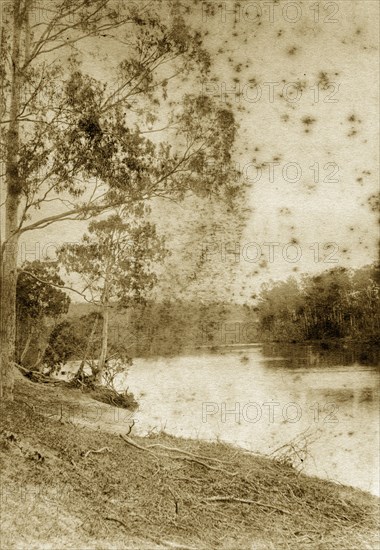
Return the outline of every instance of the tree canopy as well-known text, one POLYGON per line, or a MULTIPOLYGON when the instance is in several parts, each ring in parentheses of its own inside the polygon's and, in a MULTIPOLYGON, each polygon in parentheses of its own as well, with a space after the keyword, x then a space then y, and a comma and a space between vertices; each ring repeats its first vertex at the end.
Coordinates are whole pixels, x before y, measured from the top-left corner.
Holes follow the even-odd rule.
POLYGON ((258 300, 257 308, 262 336, 277 340, 318 340, 328 338, 353 338, 364 340, 378 339, 380 328, 380 291, 378 283, 379 268, 375 264, 355 270, 338 267, 314 276, 306 275, 299 282, 293 278, 264 286, 258 300))
POLYGON ((60 288, 64 283, 59 274, 59 269, 56 262, 45 262, 35 261, 24 263, 20 269, 17 280, 16 299, 16 315, 17 323, 16 338, 17 344, 16 348, 18 362, 23 363, 25 358, 29 359, 29 363, 36 367, 42 357, 48 332, 47 321, 56 322, 69 311, 70 297, 60 288))
POLYGON ((138 4, 113 0, 53 0, 36 11, 34 0, 14 0, 8 4, 1 23, 0 68, 0 103, 1 107, 0 154, 5 160, 1 183, 2 195, 1 206, 4 222, 1 246, 1 379, 0 394, 12 394, 16 314, 17 248, 20 236, 26 232, 45 228, 62 220, 88 220, 121 205, 133 212, 137 205, 158 197, 182 200, 190 191, 200 196, 217 195, 232 200, 238 188, 229 169, 237 126, 231 111, 202 93, 201 83, 210 71, 211 59, 203 46, 203 35, 186 21, 186 7, 179 2, 155 0, 138 4))

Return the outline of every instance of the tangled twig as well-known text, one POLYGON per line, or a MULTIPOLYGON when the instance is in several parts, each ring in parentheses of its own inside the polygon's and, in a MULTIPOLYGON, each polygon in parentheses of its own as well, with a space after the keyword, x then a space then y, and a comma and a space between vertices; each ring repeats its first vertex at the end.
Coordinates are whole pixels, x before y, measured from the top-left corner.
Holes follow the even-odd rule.
POLYGON ((185 450, 179 448, 166 446, 161 444, 150 444, 152 445, 147 445, 147 448, 159 447, 169 451, 177 452, 185 454, 192 457, 207 460, 213 461, 226 464, 225 463, 225 462, 219 459, 202 455, 198 455, 185 450))
POLYGON ((138 449, 149 453, 156 459, 158 459, 158 457, 149 449, 139 445, 130 438, 122 434, 119 434, 120 437, 128 444, 138 449))
POLYGON ((183 456, 185 457, 179 456, 174 456, 173 459, 178 459, 182 460, 196 463, 201 465, 205 467, 210 470, 219 471, 231 476, 236 476, 240 472, 231 472, 222 468, 217 468, 219 467, 212 466, 204 462, 191 457, 183 456))
MULTIPOLYGON (((180 449, 169 447, 170 451, 180 452, 184 452, 191 456, 174 456, 166 454, 161 454, 160 457, 168 457, 174 460, 182 460, 196 463, 208 469, 216 471, 220 471, 228 475, 233 476, 237 475, 239 472, 231 472, 222 468, 217 467, 209 464, 196 458, 199 455, 195 455, 186 451, 183 451, 180 449)), ((122 434, 119 434, 122 439, 127 443, 132 446, 140 450, 151 453, 158 460, 158 456, 153 453, 150 449, 150 447, 154 447, 159 445, 150 445, 146 447, 141 446, 135 442, 130 438, 122 434)), ((208 457, 204 457, 204 459, 208 460, 208 457)))
POLYGON ((129 425, 129 429, 128 432, 124 435, 128 436, 131 432, 135 424, 135 420, 133 419, 132 418, 132 422, 130 426, 129 425))
POLYGON ((116 518, 110 517, 104 517, 103 519, 108 521, 112 521, 117 523, 124 527, 128 532, 128 528, 126 524, 122 521, 116 518))
POLYGON ((229 496, 216 496, 212 497, 202 499, 207 502, 235 502, 247 504, 253 504, 259 506, 276 510, 288 515, 292 515, 290 511, 268 504, 262 503, 261 502, 249 499, 238 498, 229 496))
POLYGON ((107 447, 103 447, 103 448, 96 450, 91 449, 87 451, 84 455, 84 458, 87 458, 90 454, 95 453, 93 454, 101 453, 107 451, 107 452, 111 452, 109 448, 107 447))

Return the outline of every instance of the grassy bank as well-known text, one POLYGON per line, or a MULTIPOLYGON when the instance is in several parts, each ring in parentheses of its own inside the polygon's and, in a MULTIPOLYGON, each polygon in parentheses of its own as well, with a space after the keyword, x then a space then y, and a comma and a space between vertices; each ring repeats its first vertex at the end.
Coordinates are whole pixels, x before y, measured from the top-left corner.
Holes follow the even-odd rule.
POLYGON ((115 415, 117 410, 105 404, 96 402, 78 390, 36 384, 18 376, 14 403, 1 405, 0 436, 1 480, 1 548, 49 549, 161 549, 165 548, 220 549, 358 549, 379 548, 376 533, 378 499, 364 492, 299 474, 289 466, 222 444, 172 438, 165 434, 140 439, 130 432, 131 417, 115 415))

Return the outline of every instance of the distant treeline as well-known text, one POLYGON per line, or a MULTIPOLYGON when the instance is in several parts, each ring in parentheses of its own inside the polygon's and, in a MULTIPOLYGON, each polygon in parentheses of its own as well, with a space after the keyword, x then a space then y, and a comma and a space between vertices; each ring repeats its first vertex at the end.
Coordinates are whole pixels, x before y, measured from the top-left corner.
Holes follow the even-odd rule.
MULTIPOLYGON (((122 345, 131 357, 147 357, 157 355, 173 355, 188 350, 192 350, 204 347, 216 348, 227 344, 242 344, 257 341, 257 325, 256 316, 252 307, 218 302, 205 304, 187 301, 164 301, 159 303, 151 302, 124 310, 112 309, 110 316, 110 323, 109 334, 111 350, 122 345)), ((75 327, 74 333, 78 334, 89 335, 95 318, 96 308, 86 304, 71 304, 67 318, 75 327)), ((101 323, 97 325, 95 332, 92 353, 97 354, 97 344, 100 340, 101 323)))
MULTIPOLYGON (((265 284, 253 306, 216 302, 203 303, 187 300, 148 301, 125 309, 111 307, 109 322, 107 359, 117 357, 125 362, 136 357, 169 356, 206 348, 216 351, 219 347, 264 341, 279 342, 316 342, 336 340, 337 344, 348 341, 364 344, 370 350, 380 341, 380 306, 379 269, 373 265, 356 270, 336 268, 315 276, 308 275, 298 280, 291 278, 286 281, 265 284)), ((74 358, 82 361, 98 358, 102 340, 102 310, 90 304, 69 303, 66 294, 25 274, 18 279, 17 332, 17 359, 19 364, 35 369, 48 365, 52 370, 74 358)), ((38 265, 34 269, 46 269, 38 265)), ((42 273, 45 279, 50 273, 42 273)))
POLYGON ((354 270, 338 267, 315 276, 304 276, 300 281, 290 277, 286 282, 277 282, 264 286, 260 294, 256 311, 258 318, 260 338, 266 340, 298 342, 331 339, 350 339, 363 342, 374 343, 379 341, 380 331, 380 307, 379 267, 373 265, 354 270))

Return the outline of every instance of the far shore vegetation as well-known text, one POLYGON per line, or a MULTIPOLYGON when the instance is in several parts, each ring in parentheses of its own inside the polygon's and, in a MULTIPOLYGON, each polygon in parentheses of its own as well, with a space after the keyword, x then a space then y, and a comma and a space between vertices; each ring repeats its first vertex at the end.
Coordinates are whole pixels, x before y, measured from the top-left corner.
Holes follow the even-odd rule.
POLYGON ((23 267, 18 280, 17 295, 17 362, 25 370, 51 375, 63 368, 68 362, 79 361, 80 376, 86 363, 97 375, 97 360, 101 354, 106 367, 105 375, 110 377, 110 363, 129 366, 136 357, 170 356, 202 350, 216 352, 225 346, 246 345, 259 342, 266 343, 311 345, 322 350, 357 349, 359 361, 375 362, 379 355, 380 327, 379 267, 371 265, 355 270, 337 268, 316 275, 265 284, 250 306, 219 302, 201 304, 194 301, 164 299, 160 301, 145 300, 122 307, 111 307, 108 316, 107 357, 104 353, 104 305, 71 302, 60 286, 65 285, 53 263, 34 262, 23 267))

